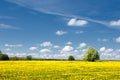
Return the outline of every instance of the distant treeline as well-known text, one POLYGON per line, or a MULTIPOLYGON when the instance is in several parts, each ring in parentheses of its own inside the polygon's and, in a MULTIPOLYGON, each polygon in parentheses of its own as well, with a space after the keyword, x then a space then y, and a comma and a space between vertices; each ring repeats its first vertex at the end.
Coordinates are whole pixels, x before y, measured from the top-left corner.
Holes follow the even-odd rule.
POLYGON ((83 60, 76 60, 73 55, 69 55, 68 58, 69 59, 43 59, 37 58, 39 59, 34 58, 30 55, 23 57, 16 56, 10 57, 6 54, 3 54, 0 50, 0 60, 39 60, 43 61, 47 60, 51 61, 55 60, 53 61, 93 61, 91 62, 98 61, 120 61, 118 60, 100 60, 100 58, 99 54, 97 50, 91 47, 88 47, 88 48, 85 53, 83 57, 83 60))

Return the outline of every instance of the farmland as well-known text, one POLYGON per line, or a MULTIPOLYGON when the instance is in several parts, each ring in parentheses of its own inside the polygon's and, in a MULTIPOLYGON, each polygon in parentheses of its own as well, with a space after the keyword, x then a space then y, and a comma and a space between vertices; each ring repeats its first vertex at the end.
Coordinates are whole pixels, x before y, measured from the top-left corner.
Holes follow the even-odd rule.
POLYGON ((92 62, 74 61, 0 61, 0 80, 120 80, 120 62, 118 61, 110 61, 96 62, 92 62))

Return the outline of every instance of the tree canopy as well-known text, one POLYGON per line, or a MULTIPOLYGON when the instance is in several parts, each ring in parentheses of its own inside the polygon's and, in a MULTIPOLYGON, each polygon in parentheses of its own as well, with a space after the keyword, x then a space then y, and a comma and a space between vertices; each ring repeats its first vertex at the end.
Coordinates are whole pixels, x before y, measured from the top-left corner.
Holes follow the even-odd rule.
POLYGON ((99 56, 99 54, 97 50, 92 47, 88 47, 88 48, 85 53, 84 56, 83 60, 90 61, 95 61, 100 59, 99 56))

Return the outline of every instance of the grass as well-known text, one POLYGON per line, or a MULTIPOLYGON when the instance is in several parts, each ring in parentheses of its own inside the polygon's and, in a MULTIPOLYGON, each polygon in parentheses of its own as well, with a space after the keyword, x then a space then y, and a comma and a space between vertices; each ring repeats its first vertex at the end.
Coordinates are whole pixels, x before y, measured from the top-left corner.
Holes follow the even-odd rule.
POLYGON ((74 61, 0 61, 0 80, 120 80, 120 62, 118 61, 110 61, 96 62, 92 62, 74 61))

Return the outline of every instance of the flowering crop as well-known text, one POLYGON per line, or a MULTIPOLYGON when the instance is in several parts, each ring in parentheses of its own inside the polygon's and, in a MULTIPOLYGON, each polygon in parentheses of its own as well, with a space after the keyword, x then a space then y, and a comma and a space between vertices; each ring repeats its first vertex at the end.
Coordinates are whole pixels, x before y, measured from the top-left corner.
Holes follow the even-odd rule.
POLYGON ((109 61, 103 62, 91 62, 73 61, 0 61, 0 80, 120 80, 120 62, 109 61))

